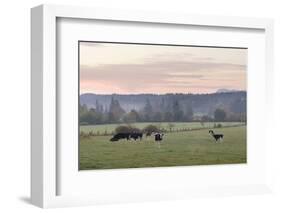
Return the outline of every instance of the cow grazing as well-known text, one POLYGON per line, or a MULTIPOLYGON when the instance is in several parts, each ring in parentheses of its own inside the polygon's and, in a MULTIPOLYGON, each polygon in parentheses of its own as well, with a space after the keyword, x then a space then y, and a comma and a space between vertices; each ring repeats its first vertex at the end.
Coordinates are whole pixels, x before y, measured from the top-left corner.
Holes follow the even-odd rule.
POLYGON ((130 140, 131 138, 135 140, 136 141, 138 139, 142 140, 143 134, 144 133, 139 133, 135 132, 133 133, 118 133, 113 136, 113 137, 109 140, 113 142, 115 141, 119 141, 121 139, 125 139, 130 140))
POLYGON ((139 137, 140 141, 141 139, 142 141, 143 133, 139 133, 135 132, 137 133, 132 133, 130 134, 130 138, 132 138, 136 141, 139 137))
POLYGON ((225 135, 221 134, 215 134, 213 130, 209 130, 209 134, 211 134, 217 143, 218 140, 221 141, 223 140, 223 136, 225 135))
POLYGON ((110 141, 115 142, 113 141, 117 141, 121 139, 125 139, 129 140, 130 138, 130 133, 118 133, 114 135, 110 140, 110 141))

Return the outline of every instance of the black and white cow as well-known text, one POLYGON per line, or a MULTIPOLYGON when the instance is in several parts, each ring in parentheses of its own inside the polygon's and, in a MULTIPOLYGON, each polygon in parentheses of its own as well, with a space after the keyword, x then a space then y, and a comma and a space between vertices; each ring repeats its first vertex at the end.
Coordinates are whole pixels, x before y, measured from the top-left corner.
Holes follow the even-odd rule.
POLYGON ((154 135, 156 143, 157 142, 159 142, 163 140, 163 138, 164 134, 162 133, 155 133, 154 135))

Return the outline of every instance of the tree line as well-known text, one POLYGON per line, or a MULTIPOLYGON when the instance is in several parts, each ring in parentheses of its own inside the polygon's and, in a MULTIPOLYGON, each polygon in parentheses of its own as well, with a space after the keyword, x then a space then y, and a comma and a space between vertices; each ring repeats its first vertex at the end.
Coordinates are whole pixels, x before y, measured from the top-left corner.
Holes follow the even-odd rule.
POLYGON ((216 121, 220 122, 225 121, 246 121, 246 113, 241 112, 235 113, 236 112, 227 113, 226 109, 219 108, 215 109, 212 116, 208 115, 195 116, 193 111, 192 104, 187 104, 181 105, 177 99, 173 100, 168 106, 164 102, 157 107, 153 107, 149 99, 146 99, 144 106, 139 110, 133 109, 127 112, 123 109, 118 100, 112 97, 110 103, 109 108, 105 109, 102 104, 96 101, 95 107, 88 108, 85 104, 79 106, 79 121, 81 125, 96 124, 123 123, 148 122, 190 122, 194 121, 207 122, 216 121))

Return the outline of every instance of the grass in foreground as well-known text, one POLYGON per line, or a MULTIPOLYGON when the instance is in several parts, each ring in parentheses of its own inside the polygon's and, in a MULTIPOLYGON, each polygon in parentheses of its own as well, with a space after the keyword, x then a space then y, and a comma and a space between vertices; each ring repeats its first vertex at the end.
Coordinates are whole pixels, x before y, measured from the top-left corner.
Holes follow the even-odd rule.
POLYGON ((160 147, 154 142, 153 137, 145 138, 141 141, 136 142, 123 140, 113 143, 109 141, 110 136, 95 136, 87 138, 81 138, 80 143, 80 170, 101 169, 130 168, 152 167, 173 166, 203 165, 218 164, 225 164, 246 163, 246 126, 241 126, 239 127, 233 127, 216 129, 215 132, 222 133, 224 134, 224 141, 221 143, 215 143, 213 138, 208 134, 208 130, 201 130, 185 132, 175 132, 166 134, 163 142, 160 147))

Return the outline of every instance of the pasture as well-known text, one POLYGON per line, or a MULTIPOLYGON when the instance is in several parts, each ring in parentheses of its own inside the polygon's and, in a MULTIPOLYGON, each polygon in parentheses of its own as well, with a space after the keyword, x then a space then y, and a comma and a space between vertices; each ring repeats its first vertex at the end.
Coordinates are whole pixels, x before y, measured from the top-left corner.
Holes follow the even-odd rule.
MULTIPOLYGON (((150 124, 152 124, 156 126, 160 129, 164 129, 165 130, 170 131, 170 128, 172 128, 172 131, 175 131, 183 129, 188 129, 193 130, 191 129, 208 128, 213 128, 215 123, 213 122, 205 122, 203 125, 199 122, 169 122, 171 123, 165 122, 143 122, 139 123, 131 123, 132 126, 142 129, 146 126, 150 124), (172 124, 172 127, 169 125, 172 124)), ((112 134, 117 126, 121 125, 119 124, 102 124, 100 125, 84 125, 86 126, 81 125, 80 127, 80 131, 87 133, 91 131, 95 134, 101 134, 101 135, 105 133, 108 134, 112 134)), ((220 124, 224 127, 232 126, 243 125, 243 123, 237 122, 219 122, 216 124, 220 124)))
MULTIPOLYGON (((190 131, 174 131, 165 133, 164 139, 160 146, 155 142, 153 137, 145 137, 140 141, 134 141, 120 140, 117 142, 110 142, 111 135, 104 135, 85 137, 80 138, 79 164, 80 170, 101 169, 130 168, 152 167, 175 166, 203 165, 220 164, 231 164, 246 163, 247 156, 246 155, 246 125, 234 126, 240 123, 221 123, 224 127, 214 129, 215 133, 220 133, 224 134, 224 139, 222 143, 216 143, 209 133, 207 127, 213 128, 213 123, 205 123, 203 127, 207 129, 196 129, 203 126, 199 123, 175 123, 174 129, 190 128, 190 131)), ((80 131, 106 131, 113 131, 116 126, 112 125, 81 126, 80 131)), ((141 123, 133 125, 139 128, 146 126, 149 123, 141 123)), ((161 123, 162 128, 168 128, 167 123, 161 123)))

